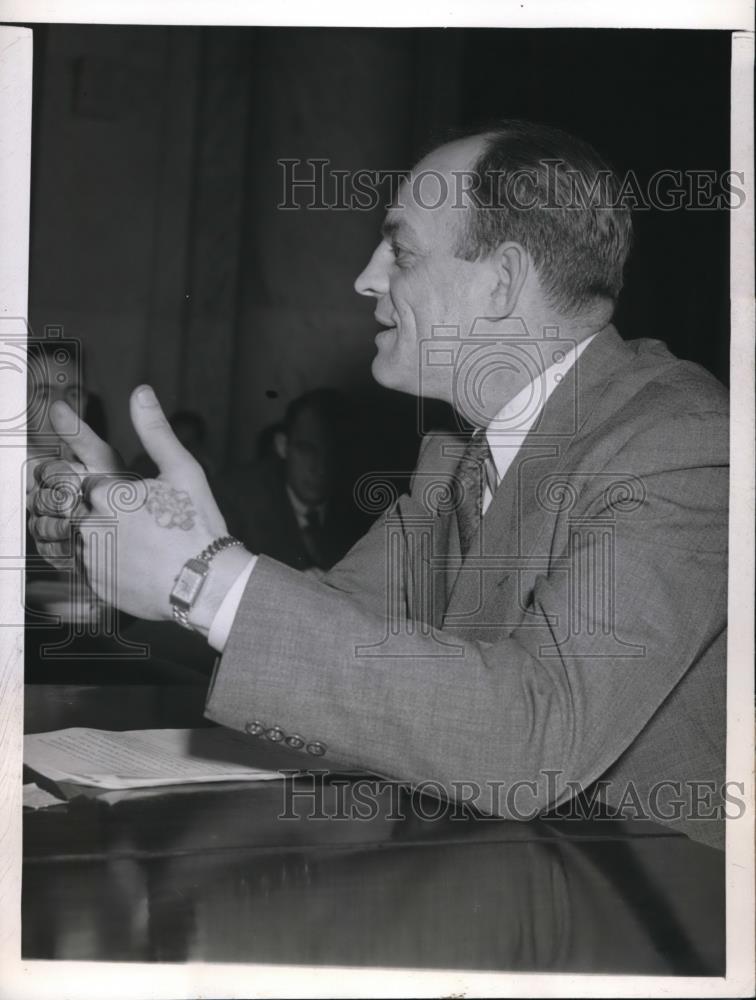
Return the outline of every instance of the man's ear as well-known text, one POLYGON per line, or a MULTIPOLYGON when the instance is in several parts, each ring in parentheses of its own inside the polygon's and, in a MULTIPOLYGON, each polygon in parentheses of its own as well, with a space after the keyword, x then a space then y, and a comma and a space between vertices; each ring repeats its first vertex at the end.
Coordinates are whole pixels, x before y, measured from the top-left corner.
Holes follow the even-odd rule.
POLYGON ((491 257, 491 262, 495 270, 495 284, 492 296, 492 301, 496 316, 503 317, 511 316, 517 305, 530 270, 531 262, 529 254, 519 243, 506 242, 499 245, 491 257))
POLYGON ((274 449, 279 458, 284 461, 286 460, 288 443, 285 431, 279 430, 274 433, 273 440, 274 449))

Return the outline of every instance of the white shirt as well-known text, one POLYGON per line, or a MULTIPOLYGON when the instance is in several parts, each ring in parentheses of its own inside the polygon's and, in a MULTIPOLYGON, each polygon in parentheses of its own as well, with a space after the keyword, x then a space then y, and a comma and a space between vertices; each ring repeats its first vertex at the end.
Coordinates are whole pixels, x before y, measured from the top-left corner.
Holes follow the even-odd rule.
MULTIPOLYGON (((563 360, 553 363, 515 395, 497 414, 490 423, 486 431, 487 439, 496 471, 496 487, 500 483, 517 455, 527 435, 538 419, 549 397, 596 335, 593 334, 565 352, 563 360)), ((494 497, 488 484, 484 492, 482 508, 484 514, 494 497)))
MULTIPOLYGON (((487 484, 484 493, 482 508, 484 514, 494 497, 491 485, 498 486, 515 458, 527 435, 537 420, 551 394, 595 336, 594 334, 566 351, 563 358, 548 367, 505 404, 489 424, 486 433, 495 469, 495 484, 487 484)), ((217 651, 222 653, 245 589, 257 560, 257 555, 250 555, 248 562, 228 591, 219 608, 209 629, 208 643, 217 651)))

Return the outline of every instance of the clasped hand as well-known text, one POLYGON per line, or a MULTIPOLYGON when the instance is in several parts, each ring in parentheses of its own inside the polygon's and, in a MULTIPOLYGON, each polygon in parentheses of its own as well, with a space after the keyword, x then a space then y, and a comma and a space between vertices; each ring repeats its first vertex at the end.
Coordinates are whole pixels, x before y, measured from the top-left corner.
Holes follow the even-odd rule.
POLYGON ((63 402, 56 402, 51 409, 52 426, 73 452, 76 461, 47 461, 34 469, 34 484, 26 499, 30 511, 29 528, 41 556, 58 568, 73 565, 85 574, 90 587, 98 598, 137 617, 154 620, 171 618, 169 595, 181 566, 227 529, 200 465, 176 438, 151 387, 142 386, 133 391, 130 402, 131 420, 144 448, 158 467, 158 478, 143 480, 121 470, 117 454, 63 402))

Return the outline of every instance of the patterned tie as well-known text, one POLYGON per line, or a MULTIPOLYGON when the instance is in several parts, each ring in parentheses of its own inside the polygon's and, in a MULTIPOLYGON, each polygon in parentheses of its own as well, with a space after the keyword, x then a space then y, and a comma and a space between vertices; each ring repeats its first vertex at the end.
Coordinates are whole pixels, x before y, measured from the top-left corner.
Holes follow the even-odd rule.
POLYGON ((461 553, 466 555, 478 530, 482 514, 482 506, 486 485, 489 480, 489 470, 493 462, 486 435, 483 431, 477 431, 470 439, 461 458, 455 474, 455 488, 457 492, 458 504, 456 511, 459 529, 461 553))

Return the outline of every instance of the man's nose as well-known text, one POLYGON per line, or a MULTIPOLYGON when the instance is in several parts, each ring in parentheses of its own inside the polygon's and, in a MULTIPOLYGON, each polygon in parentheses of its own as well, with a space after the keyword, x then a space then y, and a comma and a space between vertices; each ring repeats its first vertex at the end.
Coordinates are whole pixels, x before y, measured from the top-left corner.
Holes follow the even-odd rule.
POLYGON ((368 264, 356 279, 354 287, 358 294, 365 296, 377 298, 387 293, 389 289, 389 281, 388 268, 382 252, 383 246, 379 245, 372 255, 368 264))

